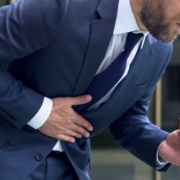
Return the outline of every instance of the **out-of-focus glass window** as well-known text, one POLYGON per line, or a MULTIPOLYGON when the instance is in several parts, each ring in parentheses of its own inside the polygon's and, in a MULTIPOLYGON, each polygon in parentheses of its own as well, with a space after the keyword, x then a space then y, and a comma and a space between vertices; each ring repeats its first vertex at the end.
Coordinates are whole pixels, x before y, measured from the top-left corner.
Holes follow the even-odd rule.
POLYGON ((0 0, 0 6, 3 6, 7 4, 7 1, 5 0, 0 0))

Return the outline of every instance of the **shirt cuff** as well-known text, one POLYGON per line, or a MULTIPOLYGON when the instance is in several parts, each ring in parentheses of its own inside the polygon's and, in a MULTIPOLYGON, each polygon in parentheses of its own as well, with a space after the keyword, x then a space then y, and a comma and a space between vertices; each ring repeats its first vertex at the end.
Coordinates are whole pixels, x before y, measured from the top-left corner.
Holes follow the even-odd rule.
POLYGON ((43 101, 43 103, 41 107, 34 117, 30 120, 27 124, 33 128, 36 129, 40 128, 46 121, 48 118, 50 114, 52 109, 53 103, 51 99, 45 97, 43 101))
POLYGON ((170 162, 167 162, 160 157, 158 156, 159 152, 158 154, 159 150, 160 147, 163 142, 162 142, 158 148, 156 156, 156 162, 157 170, 159 170, 163 168, 163 167, 169 163, 170 162))

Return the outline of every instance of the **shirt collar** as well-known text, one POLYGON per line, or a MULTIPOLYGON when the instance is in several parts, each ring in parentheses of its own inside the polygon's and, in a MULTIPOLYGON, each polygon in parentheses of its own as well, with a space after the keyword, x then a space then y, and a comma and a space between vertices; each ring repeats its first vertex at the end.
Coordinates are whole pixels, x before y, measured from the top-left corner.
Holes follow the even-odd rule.
POLYGON ((120 34, 132 32, 137 33, 143 33, 144 35, 143 41, 141 45, 141 49, 143 46, 146 38, 149 33, 148 31, 141 31, 139 28, 133 13, 132 10, 130 3, 130 0, 119 0, 119 2, 117 14, 114 30, 113 34, 120 34))

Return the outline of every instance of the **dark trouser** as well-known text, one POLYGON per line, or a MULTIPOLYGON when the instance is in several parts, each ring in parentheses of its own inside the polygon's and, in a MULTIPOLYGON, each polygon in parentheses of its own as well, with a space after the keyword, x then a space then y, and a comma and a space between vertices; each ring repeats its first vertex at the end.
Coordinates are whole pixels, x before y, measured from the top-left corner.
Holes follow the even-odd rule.
POLYGON ((49 154, 33 173, 24 180, 78 180, 77 176, 65 153, 60 153, 56 154, 56 152, 53 152, 49 154))

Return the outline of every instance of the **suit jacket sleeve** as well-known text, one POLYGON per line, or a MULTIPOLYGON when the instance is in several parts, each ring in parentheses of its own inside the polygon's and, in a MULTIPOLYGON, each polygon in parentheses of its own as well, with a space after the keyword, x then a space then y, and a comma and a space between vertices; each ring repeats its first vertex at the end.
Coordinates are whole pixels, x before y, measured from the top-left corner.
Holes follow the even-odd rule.
POLYGON ((64 18, 67 5, 65 0, 60 1, 38 0, 19 0, 11 5, 2 7, 0 9, 0 113, 4 118, 10 122, 19 129, 26 125, 29 120, 36 114, 41 106, 44 97, 40 94, 25 86, 19 81, 18 81, 9 73, 2 67, 7 64, 16 59, 20 59, 45 47, 51 42, 57 33, 62 23, 64 18))
MULTIPOLYGON (((153 124, 149 121, 148 116, 147 117, 148 111, 149 101, 153 94, 155 87, 155 85, 163 73, 169 61, 172 52, 172 48, 166 61, 165 62, 164 66, 153 84, 149 87, 141 98, 125 113, 117 120, 112 124, 111 124, 109 128, 115 139, 120 144, 138 158, 152 167, 158 170, 157 167, 156 156, 158 148, 162 141, 166 139, 169 134, 153 124)), ((158 171, 166 171, 168 168, 170 164, 168 164, 163 168, 158 171)))

